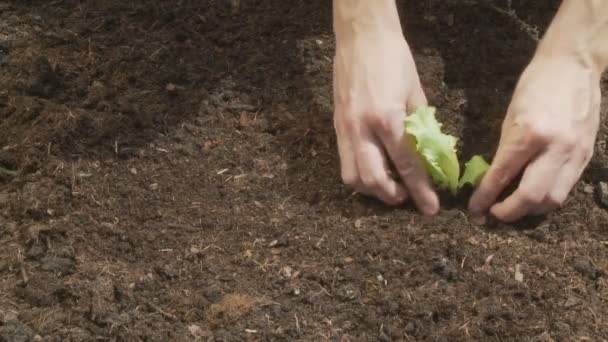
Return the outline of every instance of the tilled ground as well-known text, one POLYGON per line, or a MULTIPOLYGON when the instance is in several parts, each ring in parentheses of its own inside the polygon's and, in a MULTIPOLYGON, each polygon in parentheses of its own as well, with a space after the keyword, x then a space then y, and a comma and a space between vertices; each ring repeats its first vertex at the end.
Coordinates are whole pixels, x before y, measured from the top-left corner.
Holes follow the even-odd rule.
MULTIPOLYGON (((331 115, 331 68, 333 49, 330 1, 224 0, 60 1, 0 1, 0 341, 261 341, 608 341, 606 271, 608 267, 608 213, 596 201, 597 182, 608 180, 605 119, 598 140, 594 161, 561 211, 513 225, 496 224, 475 225, 466 218, 466 194, 456 199, 445 196, 441 215, 425 220, 411 206, 388 208, 373 200, 354 196, 341 185, 331 115)), ((402 5, 404 22, 428 97, 451 133, 462 137, 463 158, 475 152, 491 158, 510 93, 535 46, 534 36, 515 18, 492 7, 451 1, 427 1, 402 5)), ((522 21, 544 29, 557 4, 516 6, 522 21)))

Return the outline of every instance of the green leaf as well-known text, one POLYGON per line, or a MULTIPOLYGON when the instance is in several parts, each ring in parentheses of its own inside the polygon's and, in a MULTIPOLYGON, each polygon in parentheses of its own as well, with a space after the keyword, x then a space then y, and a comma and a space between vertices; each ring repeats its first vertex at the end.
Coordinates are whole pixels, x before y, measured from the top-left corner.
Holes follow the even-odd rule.
POLYGON ((485 174, 490 166, 485 160, 482 156, 475 155, 465 164, 465 168, 464 173, 459 183, 458 187, 461 188, 466 184, 470 184, 474 187, 478 186, 478 185, 482 178, 485 174))
POLYGON ((423 106, 418 108, 407 116, 405 120, 405 126, 406 134, 413 139, 417 152, 422 159, 435 184, 442 188, 448 188, 454 195, 458 189, 460 171, 460 167, 456 152, 456 148, 457 138, 453 136, 442 133, 441 130, 442 125, 435 118, 435 108, 430 106, 423 106))

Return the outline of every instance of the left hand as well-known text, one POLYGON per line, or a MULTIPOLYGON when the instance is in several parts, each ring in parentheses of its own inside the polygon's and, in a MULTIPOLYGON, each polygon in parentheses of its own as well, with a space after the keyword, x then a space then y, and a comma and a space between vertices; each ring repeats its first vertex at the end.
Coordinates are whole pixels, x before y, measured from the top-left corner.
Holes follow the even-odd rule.
POLYGON ((501 221, 508 222, 517 220, 527 215, 541 215, 562 206, 590 160, 592 156, 600 119, 600 80, 601 72, 573 56, 537 55, 527 67, 517 85, 503 124, 498 149, 490 168, 470 200, 469 209, 474 214, 483 214, 489 209, 491 214, 501 221), (502 202, 495 203, 498 197, 522 170, 523 175, 517 189, 502 202))

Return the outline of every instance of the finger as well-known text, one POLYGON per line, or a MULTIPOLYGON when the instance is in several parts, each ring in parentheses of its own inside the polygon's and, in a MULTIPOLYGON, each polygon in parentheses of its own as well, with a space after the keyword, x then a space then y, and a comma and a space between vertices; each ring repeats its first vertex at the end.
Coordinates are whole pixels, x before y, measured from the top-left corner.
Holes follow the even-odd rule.
POLYGON ((481 214, 494 204, 495 200, 531 159, 539 152, 544 145, 524 136, 524 132, 513 135, 508 135, 506 139, 500 142, 499 147, 493 162, 474 193, 469 203, 469 210, 474 214, 481 214))
POLYGON ((414 110, 416 107, 423 106, 427 105, 427 99, 420 82, 419 80, 416 87, 414 87, 410 93, 410 95, 407 102, 407 109, 408 113, 414 110))
POLYGON ((390 119, 381 122, 376 125, 376 131, 384 145, 394 165, 406 187, 408 194, 414 201, 419 210, 426 215, 435 215, 439 209, 439 200, 434 190, 433 190, 431 181, 415 151, 413 146, 405 141, 404 135, 405 131, 403 120, 406 114, 402 110, 398 113, 387 113, 386 117, 390 119))
POLYGON ((337 115, 334 120, 334 125, 336 132, 338 149, 340 160, 341 177, 343 182, 348 186, 353 188, 357 186, 359 182, 359 178, 357 166, 355 160, 354 148, 352 144, 352 140, 346 135, 346 128, 340 115, 337 115))
POLYGON ((549 210, 557 209, 565 203, 567 198, 577 182, 580 178, 591 156, 579 151, 572 159, 566 162, 559 172, 556 178, 555 183, 545 201, 549 210))
POLYGON ((545 199, 555 184, 556 178, 560 170, 569 158, 569 154, 564 149, 558 148, 551 148, 529 164, 516 191, 502 202, 494 205, 491 209, 491 214, 503 222, 511 222, 519 219, 531 213, 542 211, 545 199))
POLYGON ((360 181, 359 186, 363 192, 372 194, 388 204, 394 205, 402 203, 406 197, 406 193, 405 188, 390 177, 387 165, 386 157, 377 139, 369 132, 364 132, 364 136, 359 141, 357 148, 357 164, 360 181))

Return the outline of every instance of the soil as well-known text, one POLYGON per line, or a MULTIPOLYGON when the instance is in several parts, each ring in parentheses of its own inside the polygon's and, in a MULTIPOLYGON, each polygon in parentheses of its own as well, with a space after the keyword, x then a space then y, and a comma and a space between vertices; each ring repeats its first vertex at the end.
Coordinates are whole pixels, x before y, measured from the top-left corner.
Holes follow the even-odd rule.
MULTIPOLYGON (((593 161, 563 208, 544 217, 526 219, 516 224, 476 223, 466 218, 466 193, 460 198, 445 197, 440 215, 423 219, 410 204, 391 209, 375 200, 354 195, 341 184, 332 118, 331 81, 333 42, 330 1, 224 0, 136 1, 19 0, 0 3, 0 341, 608 341, 608 290, 605 274, 608 269, 608 214, 595 197, 598 182, 608 180, 605 114, 593 161)), ((429 100, 436 106, 448 132, 462 137, 463 158, 478 152, 491 159, 511 92, 536 43, 522 22, 538 27, 541 35, 558 5, 554 2, 512 1, 521 21, 491 6, 455 1, 405 1, 399 6, 429 100)))

